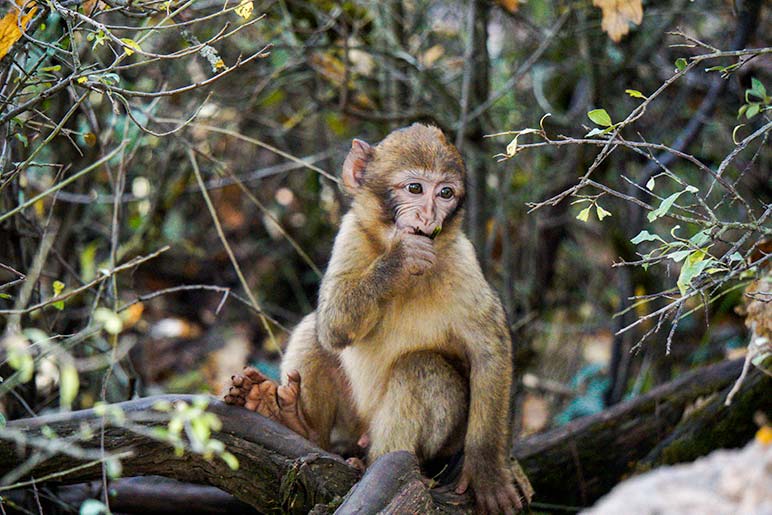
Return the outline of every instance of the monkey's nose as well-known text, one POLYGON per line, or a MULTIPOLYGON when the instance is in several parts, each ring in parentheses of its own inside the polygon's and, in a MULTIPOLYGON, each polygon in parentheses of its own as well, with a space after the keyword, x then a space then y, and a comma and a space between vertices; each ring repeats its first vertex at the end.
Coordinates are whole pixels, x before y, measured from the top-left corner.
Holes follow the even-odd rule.
POLYGON ((431 224, 420 224, 414 227, 414 233, 420 235, 421 235, 434 239, 439 232, 440 226, 437 224, 429 223, 431 224))

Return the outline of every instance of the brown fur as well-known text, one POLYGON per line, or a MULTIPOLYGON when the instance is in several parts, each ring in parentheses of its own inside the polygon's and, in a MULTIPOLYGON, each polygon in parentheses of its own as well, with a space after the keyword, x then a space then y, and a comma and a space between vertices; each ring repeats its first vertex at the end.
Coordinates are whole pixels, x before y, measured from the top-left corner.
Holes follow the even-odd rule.
MULTIPOLYGON (((394 230, 388 207, 392 174, 399 170, 421 169, 465 179, 462 158, 436 128, 416 124, 392 133, 374 148, 346 160, 361 167, 349 182, 354 198, 352 208, 343 219, 321 287, 318 310, 305 318, 292 335, 282 366, 283 375, 297 369, 302 377, 301 400, 304 413, 325 448, 330 446, 334 427, 355 441, 364 430, 370 435, 369 461, 393 450, 411 450, 423 461, 465 450, 464 476, 468 479, 483 509, 509 511, 517 503, 505 500, 512 482, 507 463, 509 441, 508 412, 511 377, 511 342, 501 302, 483 276, 473 246, 461 230, 461 216, 447 216, 442 232, 433 240, 437 263, 422 275, 406 277, 402 270, 404 257, 389 237, 394 230)), ((464 191, 457 192, 459 211, 464 191)))

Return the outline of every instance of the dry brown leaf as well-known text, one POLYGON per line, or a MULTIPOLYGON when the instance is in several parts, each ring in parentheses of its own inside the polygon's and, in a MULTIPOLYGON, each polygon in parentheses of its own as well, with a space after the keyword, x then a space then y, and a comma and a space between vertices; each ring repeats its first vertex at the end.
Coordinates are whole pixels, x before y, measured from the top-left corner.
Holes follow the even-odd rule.
POLYGON ((602 28, 614 42, 619 42, 623 36, 628 35, 630 22, 638 26, 641 23, 643 15, 642 0, 593 0, 593 5, 602 9, 602 28))
POLYGON ((431 67, 438 59, 444 55, 445 51, 442 45, 437 44, 430 48, 419 57, 421 64, 425 67, 431 67))
POLYGON ((22 36, 22 31, 26 29, 35 13, 37 8, 33 2, 27 2, 16 0, 17 7, 13 7, 0 21, 0 60, 8 53, 11 48, 22 36), (28 9, 25 14, 24 9, 28 9))
POLYGON ((341 60, 329 53, 315 52, 310 56, 309 60, 312 67, 328 80, 337 86, 343 85, 345 78, 345 65, 341 60))
POLYGON ((83 13, 89 16, 93 15, 97 11, 103 10, 105 8, 106 4, 98 0, 85 0, 81 5, 83 13))
POLYGON ((497 0, 497 3, 503 8, 511 13, 515 13, 519 8, 520 3, 522 3, 521 0, 497 0))

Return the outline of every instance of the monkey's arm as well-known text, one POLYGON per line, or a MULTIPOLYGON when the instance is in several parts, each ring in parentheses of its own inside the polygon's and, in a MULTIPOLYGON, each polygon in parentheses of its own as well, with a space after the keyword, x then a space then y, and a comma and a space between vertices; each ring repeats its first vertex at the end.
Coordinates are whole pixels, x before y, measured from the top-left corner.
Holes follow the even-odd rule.
POLYGON ((470 367, 470 400, 467 431, 465 441, 465 457, 462 475, 456 491, 463 492, 469 485, 473 488, 480 510, 487 513, 510 512, 513 507, 520 508, 520 503, 508 462, 510 438, 509 410, 512 369, 512 344, 502 307, 496 299, 489 308, 484 310, 481 319, 475 321, 471 330, 466 336, 466 349, 470 367))
POLYGON ((367 269, 360 273, 341 273, 325 277, 320 293, 317 315, 317 332, 320 343, 327 348, 340 349, 350 344, 354 339, 368 334, 380 319, 380 302, 393 291, 393 278, 398 263, 387 256, 378 257, 367 269))
POLYGON ((369 333, 381 317, 381 302, 392 294, 402 274, 404 252, 399 245, 388 249, 380 255, 367 255, 363 250, 366 246, 351 219, 345 219, 335 243, 329 265, 321 284, 317 314, 317 333, 320 343, 328 349, 340 349, 350 344, 355 338, 364 336, 369 333))

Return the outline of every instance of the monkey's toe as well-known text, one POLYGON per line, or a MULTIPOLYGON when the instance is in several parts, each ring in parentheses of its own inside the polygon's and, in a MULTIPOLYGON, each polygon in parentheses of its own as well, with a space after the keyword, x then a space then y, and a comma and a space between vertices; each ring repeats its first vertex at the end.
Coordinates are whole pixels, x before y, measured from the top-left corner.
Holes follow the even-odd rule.
POLYGON ((270 380, 257 370, 251 367, 245 367, 242 374, 237 374, 231 377, 230 385, 226 387, 226 391, 223 399, 226 404, 245 407, 250 393, 255 386, 270 380))
POLYGON ((277 397, 282 419, 281 421, 284 425, 300 435, 312 441, 316 441, 316 434, 307 422, 303 413, 300 394, 301 388, 301 377, 298 371, 290 371, 287 375, 287 380, 286 384, 280 386, 277 391, 277 397))
POLYGON ((358 470, 360 473, 364 473, 366 469, 366 467, 364 463, 360 458, 355 457, 351 457, 347 459, 346 458, 346 463, 358 470))

